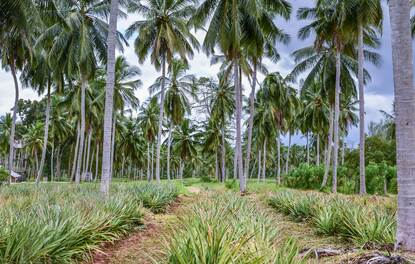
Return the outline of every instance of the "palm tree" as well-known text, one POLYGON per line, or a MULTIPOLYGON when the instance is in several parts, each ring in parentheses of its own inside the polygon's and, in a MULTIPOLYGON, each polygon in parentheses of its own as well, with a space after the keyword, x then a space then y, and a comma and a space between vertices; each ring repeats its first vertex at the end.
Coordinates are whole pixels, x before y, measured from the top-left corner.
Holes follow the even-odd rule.
POLYGON ((131 4, 129 10, 132 12, 138 12, 146 19, 134 22, 126 31, 126 36, 131 37, 133 33, 138 33, 135 43, 135 50, 140 62, 143 63, 150 52, 151 61, 155 66, 158 71, 161 67, 162 74, 160 98, 160 111, 158 121, 158 128, 156 158, 156 175, 157 181, 160 181, 160 153, 164 107, 165 89, 166 63, 171 64, 176 53, 180 56, 182 60, 186 60, 186 57, 193 57, 193 48, 199 49, 199 45, 197 40, 190 31, 187 25, 186 20, 191 17, 194 11, 195 0, 176 0, 172 1, 162 0, 149 0, 146 4, 136 3, 131 4))
POLYGON ((178 154, 180 160, 179 164, 180 178, 183 179, 183 175, 184 163, 192 157, 197 157, 197 151, 196 146, 198 142, 196 138, 197 134, 196 127, 192 125, 189 119, 185 119, 176 129, 173 133, 173 151, 178 154))
POLYGON ((195 91, 196 87, 195 82, 195 76, 186 74, 189 67, 186 61, 174 59, 169 67, 169 76, 166 78, 158 78, 154 84, 150 88, 150 93, 156 93, 159 97, 161 94, 161 85, 164 79, 164 81, 167 88, 165 95, 164 104, 165 113, 169 121, 169 129, 167 143, 167 177, 170 181, 170 153, 173 127, 182 123, 185 114, 190 114, 190 99, 196 99, 196 95, 195 91))
MULTIPOLYGON (((274 46, 277 40, 287 45, 290 37, 277 27, 272 20, 276 14, 281 15, 284 19, 288 20, 291 13, 291 5, 283 0, 279 1, 279 5, 277 10, 268 9, 262 10, 263 6, 255 11, 259 14, 255 15, 260 17, 264 14, 267 14, 262 17, 266 17, 265 22, 272 27, 261 27, 261 30, 257 30, 255 36, 243 41, 243 45, 248 56, 250 58, 252 66, 252 78, 251 91, 249 100, 250 110, 250 114, 248 124, 248 137, 245 166, 244 177, 248 179, 249 171, 249 166, 251 155, 251 147, 253 123, 255 107, 255 91, 257 80, 257 73, 258 65, 262 60, 263 57, 267 57, 275 62, 279 60, 279 55, 274 46)), ((263 25, 265 21, 262 21, 257 24, 263 25)))
MULTIPOLYGON (((86 126, 85 98, 88 81, 94 77, 98 62, 106 62, 107 56, 107 42, 109 27, 106 19, 110 13, 110 6, 108 2, 103 0, 77 0, 75 1, 60 1, 55 3, 56 11, 59 15, 54 23, 42 33, 37 42, 42 45, 46 42, 52 42, 48 56, 48 60, 52 68, 64 73, 71 78, 75 76, 80 79, 81 88, 80 127, 80 137, 76 168, 75 181, 78 184, 81 178, 81 166, 83 155, 86 126)), ((126 43, 121 34, 117 32, 117 41, 116 46, 122 50, 122 40, 126 43)), ((113 8, 118 7, 114 1, 113 8)), ((119 15, 124 13, 118 10, 119 15)))
POLYGON ((372 27, 381 28, 382 24, 382 12, 381 1, 377 0, 365 0, 363 1, 359 1, 354 8, 352 12, 354 21, 357 21, 358 54, 358 62, 359 66, 358 71, 359 97, 359 118, 360 122, 359 126, 360 130, 360 145, 359 143, 360 151, 360 183, 359 194, 366 194, 365 160, 365 131, 364 88, 364 31, 367 30, 371 31, 372 27))
POLYGON ((103 149, 102 164, 101 187, 101 192, 108 193, 111 179, 111 152, 112 138, 113 100, 114 92, 115 70, 115 63, 116 65, 115 57, 116 37, 117 29, 118 7, 118 0, 111 0, 110 9, 109 25, 108 29, 107 44, 107 75, 105 104, 104 117, 104 125, 103 149))
POLYGON ((156 134, 158 134, 158 123, 159 113, 160 109, 157 103, 157 97, 151 97, 150 101, 140 107, 139 114, 137 120, 139 123, 144 136, 147 142, 147 180, 150 181, 152 177, 150 171, 150 146, 152 146, 154 142, 156 134))
POLYGON ((392 0, 389 2, 392 36, 392 51, 395 94, 396 125, 397 141, 397 163, 398 185, 399 190, 398 197, 397 235, 396 248, 406 250, 415 251, 415 210, 415 206, 413 202, 414 192, 415 173, 413 165, 414 161, 413 150, 415 147, 415 117, 413 114, 415 107, 415 96, 413 84, 413 63, 411 59, 413 54, 412 47, 410 23, 410 2, 405 0, 392 0))

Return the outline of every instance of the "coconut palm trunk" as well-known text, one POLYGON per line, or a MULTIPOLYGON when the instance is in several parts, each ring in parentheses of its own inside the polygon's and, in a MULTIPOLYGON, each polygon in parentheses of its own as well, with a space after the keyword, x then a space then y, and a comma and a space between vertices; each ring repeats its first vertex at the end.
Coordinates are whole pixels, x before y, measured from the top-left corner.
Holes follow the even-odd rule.
POLYGON ((330 107, 329 120, 329 127, 327 144, 325 154, 325 172, 323 177, 323 181, 321 186, 322 188, 326 186, 327 184, 329 171, 330 171, 331 158, 331 154, 333 141, 333 115, 334 113, 333 106, 330 107))
POLYGON ((234 81, 235 89, 236 111, 235 120, 236 126, 235 124, 236 130, 236 151, 235 156, 236 154, 237 168, 237 175, 239 176, 240 184, 240 192, 243 193, 246 191, 246 183, 245 178, 243 174, 242 159, 241 136, 241 116, 242 112, 241 101, 241 94, 240 81, 239 74, 238 59, 235 58, 233 64, 234 62, 234 81))
POLYGON ((73 181, 75 177, 77 162, 77 158, 79 145, 80 137, 80 124, 81 123, 77 122, 77 137, 75 147, 73 160, 71 176, 71 181, 73 181))
POLYGON ((221 147, 221 169, 222 181, 225 181, 226 179, 226 149, 225 132, 223 126, 222 128, 222 135, 221 140, 222 138, 221 147))
POLYGON ((333 132, 334 130, 333 159, 333 171, 332 188, 332 192, 335 193, 337 192, 337 171, 339 151, 338 152, 339 146, 339 126, 340 104, 340 94, 341 90, 340 81, 341 74, 340 76, 341 66, 341 54, 339 49, 337 49, 336 52, 336 69, 335 92, 335 100, 334 123, 334 127, 333 132))
POLYGON ((288 174, 289 170, 290 153, 291 145, 291 133, 289 130, 288 135, 288 146, 286 156, 285 173, 288 174))
POLYGON ((172 127, 173 125, 171 121, 169 128, 168 142, 167 151, 167 179, 170 180, 170 162, 171 156, 170 158, 171 152, 170 154, 171 148, 172 132, 172 127))
POLYGON ((319 166, 320 166, 320 136, 321 135, 317 134, 316 150, 316 165, 319 166))
POLYGON ((10 176, 9 179, 10 183, 12 179, 11 176, 11 172, 13 171, 14 147, 15 130, 18 108, 19 92, 19 88, 14 61, 14 59, 10 65, 11 72, 13 77, 15 89, 15 98, 13 110, 12 120, 12 124, 10 133, 9 146, 9 156, 8 167, 10 176))
POLYGON ((161 144, 162 128, 164 109, 165 88, 165 82, 166 60, 165 56, 163 56, 162 61, 162 74, 161 87, 160 104, 160 108, 158 124, 157 146, 156 153, 156 170, 155 172, 157 181, 160 182, 160 156, 161 144))
POLYGON ((281 146, 280 137, 278 133, 277 142, 277 184, 280 185, 281 183, 281 146))
MULTIPOLYGON (((48 79, 47 88, 47 101, 45 117, 44 134, 42 150, 40 165, 38 173, 37 171, 36 183, 39 183, 43 173, 43 169, 45 161, 48 139, 49 123, 50 117, 51 101, 51 97, 50 93, 51 87, 50 79, 48 79)), ((52 166, 51 169, 53 168, 52 166)))
POLYGON ((116 32, 117 28, 118 6, 118 0, 111 0, 110 13, 109 26, 107 40, 108 49, 107 50, 107 69, 106 92, 105 102, 104 119, 103 146, 102 168, 101 181, 101 185, 100 189, 102 193, 108 193, 111 180, 112 176, 111 175, 111 155, 112 138, 113 110, 114 84, 115 80, 115 60, 116 32))
POLYGON ((263 145, 263 157, 262 174, 262 180, 264 181, 266 177, 266 163, 267 157, 266 153, 267 145, 267 138, 265 138, 263 145))
POLYGON ((366 194, 366 188, 365 165, 365 110, 364 106, 365 102, 364 99, 364 66, 363 33, 363 27, 361 22, 359 22, 358 29, 358 73, 359 95, 359 121, 360 139, 359 150, 360 148, 359 157, 359 165, 360 185, 359 192, 361 195, 366 194))
POLYGON ((249 168, 251 156, 252 139, 253 123, 255 107, 254 101, 255 103, 255 96, 256 82, 257 68, 256 61, 254 61, 253 66, 252 85, 250 97, 250 112, 248 128, 248 134, 247 151, 245 164, 245 168, 244 172, 245 178, 248 178, 249 172, 249 168))
POLYGON ((307 165, 311 164, 310 163, 310 156, 309 141, 309 134, 307 131, 306 136, 306 143, 307 159, 307 165))
POLYGON ((150 162, 151 164, 150 153, 150 143, 147 143, 147 181, 150 181, 151 179, 150 162))
POLYGON ((80 137, 78 153, 76 168, 75 177, 75 183, 79 185, 81 178, 81 171, 83 155, 85 136, 85 125, 86 121, 85 112, 85 103, 86 89, 87 81, 84 75, 81 78, 81 111, 80 132, 80 137))
POLYGON ((237 154, 237 148, 235 143, 234 152, 234 158, 233 163, 234 161, 233 166, 234 164, 233 174, 233 178, 235 179, 239 179, 237 174, 238 172, 238 167, 237 156, 236 152, 237 154))
POLYGON ((258 168, 257 179, 258 183, 260 181, 261 171, 261 166, 262 162, 261 161, 261 157, 262 153, 260 149, 258 149, 258 168))
POLYGON ((413 85, 413 56, 410 23, 410 2, 406 0, 390 0, 389 5, 392 34, 392 50, 395 96, 396 126, 397 154, 398 200, 397 227, 397 234, 396 249, 415 251, 415 205, 414 201, 415 193, 415 117, 415 91, 413 85))

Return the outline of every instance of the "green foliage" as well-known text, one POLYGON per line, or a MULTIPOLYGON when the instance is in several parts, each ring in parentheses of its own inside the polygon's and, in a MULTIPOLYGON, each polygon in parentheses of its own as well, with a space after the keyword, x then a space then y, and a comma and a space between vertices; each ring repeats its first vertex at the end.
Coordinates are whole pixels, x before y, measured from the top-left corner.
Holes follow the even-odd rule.
POLYGON ((225 186, 227 189, 234 190, 238 188, 238 182, 234 179, 230 180, 225 181, 225 186))
POLYGON ((208 183, 213 183, 218 182, 218 180, 208 175, 204 175, 200 177, 201 182, 208 183))
POLYGON ((231 192, 223 195, 215 195, 199 201, 192 207, 189 213, 181 217, 178 228, 174 228, 174 231, 166 245, 167 263, 195 263, 215 263, 219 264, 232 263, 301 263, 298 259, 298 247, 294 240, 288 240, 281 248, 277 248, 274 244, 277 234, 272 222, 272 217, 262 210, 258 209, 256 204, 231 192))
POLYGON ((133 229, 142 225, 143 212, 142 203, 157 211, 162 204, 166 205, 166 200, 159 198, 164 196, 174 198, 174 188, 166 185, 156 188, 149 184, 114 184, 110 197, 103 196, 99 191, 99 186, 94 184, 87 184, 79 186, 64 184, 44 184, 37 186, 30 184, 22 184, 3 189, 0 198, 2 205, 0 209, 0 263, 72 263, 77 260, 88 258, 91 251, 97 249, 101 243, 115 240, 125 235, 133 229), (163 196, 162 191, 168 193, 163 196), (152 200, 151 204, 147 200, 152 200))
POLYGON ((276 193, 268 200, 268 204, 276 210, 296 220, 307 221, 311 223, 318 234, 331 235, 337 235, 360 246, 371 247, 379 247, 392 245, 395 239, 396 225, 395 215, 396 213, 396 204, 391 207, 387 202, 383 201, 378 202, 373 200, 369 201, 362 198, 355 198, 338 195, 327 195, 319 193, 305 193, 297 191, 285 191, 276 193))
POLYGON ((9 172, 4 168, 0 166, 0 186, 1 184, 1 183, 7 181, 9 176, 9 172))

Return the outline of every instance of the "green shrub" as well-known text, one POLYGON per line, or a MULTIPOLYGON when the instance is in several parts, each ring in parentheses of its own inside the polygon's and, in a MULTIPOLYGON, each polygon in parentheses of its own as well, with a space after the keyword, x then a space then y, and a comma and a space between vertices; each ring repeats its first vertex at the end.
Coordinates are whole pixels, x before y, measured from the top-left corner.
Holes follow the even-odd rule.
POLYGON ((1 186, 2 182, 4 182, 8 180, 9 176, 9 172, 4 168, 0 166, 0 184, 1 186))
POLYGON ((225 181, 225 186, 227 189, 234 190, 238 188, 238 182, 234 179, 230 180, 225 181))
POLYGON ((203 176, 201 176, 200 179, 201 182, 208 183, 218 182, 218 180, 209 176, 205 175, 203 176))

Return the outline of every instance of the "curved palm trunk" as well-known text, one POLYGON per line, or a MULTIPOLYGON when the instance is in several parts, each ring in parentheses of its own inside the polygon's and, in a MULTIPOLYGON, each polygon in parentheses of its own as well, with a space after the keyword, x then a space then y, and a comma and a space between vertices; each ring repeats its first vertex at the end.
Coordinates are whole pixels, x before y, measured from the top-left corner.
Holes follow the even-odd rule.
POLYGON ((43 169, 45 161, 48 140, 49 122, 50 118, 51 100, 50 90, 51 86, 49 78, 48 80, 47 103, 45 116, 45 121, 44 134, 42 151, 40 165, 38 173, 37 171, 36 183, 39 183, 42 175, 43 173, 43 169))
POLYGON ((166 68, 165 56, 163 56, 162 61, 162 76, 161 89, 160 108, 158 124, 157 148, 156 153, 156 178, 159 183, 160 181, 160 153, 161 145, 162 127, 164 110, 164 106, 165 88, 165 66, 166 68))
POLYGON ((245 178, 248 178, 249 172, 250 166, 249 168, 251 156, 252 139, 253 123, 253 122, 255 107, 254 101, 255 99, 256 78, 257 72, 257 67, 256 62, 254 62, 253 67, 252 83, 252 87, 250 97, 250 112, 248 128, 248 134, 247 151, 245 164, 245 168, 244 175, 245 173, 245 178))
POLYGON ((321 186, 322 188, 326 186, 327 184, 331 161, 331 156, 333 136, 333 106, 330 107, 329 120, 329 127, 327 144, 325 154, 325 171, 322 184, 321 186))
POLYGON ((172 121, 169 127, 168 143, 167 150, 167 179, 170 180, 170 158, 171 160, 170 155, 171 144, 172 136, 172 125, 173 127, 172 121))
POLYGON ((365 165, 365 124, 364 91, 364 69, 363 32, 363 27, 360 21, 358 27, 358 72, 359 94, 359 118, 360 142, 359 146, 360 150, 359 154, 360 160, 359 158, 360 185, 359 192, 361 195, 366 194, 366 188, 365 165))
POLYGON ((290 157, 291 141, 291 133, 289 130, 288 134, 289 132, 288 139, 289 137, 288 147, 286 155, 285 173, 288 174, 289 170, 289 163, 290 157))
POLYGON ((414 200, 415 194, 415 122, 415 91, 413 85, 413 56, 410 26, 410 2, 405 0, 391 0, 389 4, 392 34, 392 49, 395 95, 396 126, 397 154, 398 198, 397 236, 396 248, 411 251, 415 251, 415 204, 414 200))
POLYGON ((336 73, 335 96, 335 100, 334 123, 334 129, 333 160, 333 173, 332 188, 332 192, 335 193, 337 192, 337 171, 339 150, 339 125, 340 103, 340 94, 341 90, 340 83, 340 78, 341 54, 339 50, 337 50, 336 53, 336 73))
POLYGON ((237 174, 240 180, 240 192, 243 193, 246 191, 246 182, 245 178, 243 174, 242 156, 241 139, 241 111, 242 113, 241 91, 239 73, 238 60, 234 58, 234 75, 235 89, 236 111, 235 119, 236 127, 236 151, 235 155, 238 157, 236 158, 237 164, 237 174))
POLYGON ((85 112, 85 107, 86 79, 83 75, 81 78, 81 118, 80 133, 80 137, 78 153, 76 169, 75 178, 75 183, 79 185, 81 178, 81 171, 83 154, 85 137, 85 125, 86 121, 85 112))
POLYGON ((264 181, 266 178, 266 163, 267 157, 266 153, 267 145, 267 138, 265 138, 263 145, 263 158, 262 175, 262 180, 264 181))
POLYGON ((116 34, 117 27, 118 7, 118 0, 111 0, 110 12, 109 27, 107 41, 108 48, 107 53, 107 69, 106 92, 104 116, 103 148, 102 166, 101 185, 100 189, 102 193, 108 193, 111 180, 112 177, 111 172, 112 172, 111 167, 112 162, 111 161, 112 132, 113 104, 114 89, 115 75, 115 56, 116 34))
POLYGON ((10 67, 12 74, 14 82, 15 90, 15 98, 13 110, 12 120, 12 124, 10 133, 9 144, 9 156, 8 167, 10 176, 9 179, 10 183, 12 181, 11 172, 13 171, 14 149, 14 145, 15 131, 17 115, 18 108, 19 92, 19 88, 18 83, 15 66, 14 61, 10 64, 10 67))

